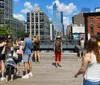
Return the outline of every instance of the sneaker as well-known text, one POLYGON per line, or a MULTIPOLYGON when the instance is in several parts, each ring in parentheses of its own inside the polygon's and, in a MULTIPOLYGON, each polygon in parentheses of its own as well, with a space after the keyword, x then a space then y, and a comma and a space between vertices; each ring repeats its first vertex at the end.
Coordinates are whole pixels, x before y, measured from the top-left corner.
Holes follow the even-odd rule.
POLYGON ((1 81, 3 81, 7 79, 5 77, 1 77, 1 81))
POLYGON ((59 64, 58 65, 59 67, 63 67, 59 64))
POLYGON ((28 79, 29 77, 27 73, 26 75, 22 76, 23 79, 28 79))
POLYGON ((32 72, 31 72, 28 74, 31 78, 33 76, 32 72))

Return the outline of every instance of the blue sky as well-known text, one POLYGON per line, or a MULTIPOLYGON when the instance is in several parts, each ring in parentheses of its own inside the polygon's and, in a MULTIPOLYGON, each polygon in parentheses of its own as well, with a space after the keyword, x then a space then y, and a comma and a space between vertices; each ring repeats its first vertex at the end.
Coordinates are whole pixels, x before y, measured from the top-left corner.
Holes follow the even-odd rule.
POLYGON ((71 19, 74 14, 79 14, 80 11, 82 7, 86 7, 91 9, 91 11, 94 11, 95 7, 100 7, 100 0, 14 0, 14 2, 13 6, 14 6, 13 10, 14 14, 13 14, 15 18, 22 20, 26 20, 26 13, 30 11, 32 11, 33 7, 36 5, 38 5, 47 15, 51 20, 53 18, 52 7, 53 4, 56 3, 58 7, 58 10, 63 11, 64 15, 63 19, 64 21, 64 23, 65 29, 67 25, 71 23, 72 20, 71 19))

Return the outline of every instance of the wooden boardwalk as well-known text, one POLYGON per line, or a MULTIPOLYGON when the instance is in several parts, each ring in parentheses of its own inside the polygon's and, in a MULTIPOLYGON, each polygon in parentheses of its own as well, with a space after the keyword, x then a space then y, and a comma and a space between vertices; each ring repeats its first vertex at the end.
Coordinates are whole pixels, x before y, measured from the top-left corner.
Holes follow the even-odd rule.
POLYGON ((14 82, 9 81, 8 83, 5 83, 5 81, 0 81, 0 85, 82 85, 82 76, 80 76, 76 79, 75 80, 74 75, 78 70, 81 64, 81 59, 78 59, 76 56, 76 54, 70 53, 66 54, 68 53, 64 53, 62 56, 62 61, 61 63, 62 67, 55 68, 54 63, 54 57, 53 53, 41 53, 41 62, 36 64, 37 63, 33 63, 33 76, 28 79, 22 79, 21 77, 23 73, 23 64, 21 64, 21 66, 17 69, 19 69, 21 73, 20 74, 14 81, 14 82))

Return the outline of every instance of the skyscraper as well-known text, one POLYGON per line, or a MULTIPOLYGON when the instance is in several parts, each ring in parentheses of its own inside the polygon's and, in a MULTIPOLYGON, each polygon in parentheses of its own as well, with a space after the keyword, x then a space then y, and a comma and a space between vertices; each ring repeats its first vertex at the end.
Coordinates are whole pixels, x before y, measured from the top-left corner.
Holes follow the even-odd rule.
POLYGON ((53 8, 53 22, 56 36, 55 37, 59 34, 61 34, 62 37, 64 33, 63 18, 63 12, 57 10, 57 6, 56 3, 54 3, 53 8))

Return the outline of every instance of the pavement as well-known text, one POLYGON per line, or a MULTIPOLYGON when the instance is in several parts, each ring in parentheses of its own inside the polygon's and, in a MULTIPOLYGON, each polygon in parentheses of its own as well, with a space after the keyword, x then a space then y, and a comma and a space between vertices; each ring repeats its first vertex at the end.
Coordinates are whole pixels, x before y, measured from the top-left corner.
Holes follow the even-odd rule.
POLYGON ((5 83, 5 81, 0 81, 0 85, 82 85, 82 79, 83 81, 82 75, 78 76, 78 78, 74 78, 75 73, 79 70, 81 63, 81 59, 78 58, 76 54, 77 53, 63 53, 62 56, 62 61, 61 63, 62 67, 60 67, 56 68, 54 64, 54 56, 53 52, 46 52, 48 53, 42 52, 41 54, 40 52, 41 58, 41 59, 40 63, 34 63, 33 61, 33 76, 28 79, 22 79, 21 76, 22 78, 24 67, 23 69, 23 65, 21 62, 21 66, 17 68, 20 70, 20 75, 16 77, 14 81, 13 82, 9 81, 7 82, 9 83, 5 83))

